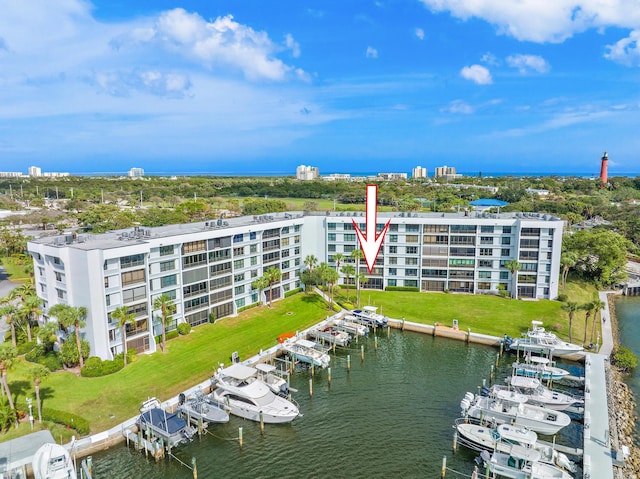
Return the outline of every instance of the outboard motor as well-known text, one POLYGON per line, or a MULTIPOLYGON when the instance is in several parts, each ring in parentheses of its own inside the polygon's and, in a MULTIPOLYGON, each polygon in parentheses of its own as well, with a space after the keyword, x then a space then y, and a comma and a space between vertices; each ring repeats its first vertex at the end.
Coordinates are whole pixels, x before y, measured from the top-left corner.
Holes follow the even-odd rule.
POLYGON ((469 392, 466 392, 464 398, 465 399, 469 401, 469 402, 473 401, 474 397, 475 397, 473 393, 469 392))
POLYGON ((485 386, 484 388, 483 386, 480 392, 480 395, 485 397, 489 396, 490 390, 489 388, 485 386))
POLYGON ((468 410, 470 406, 470 401, 469 401, 465 398, 461 400, 460 405, 461 411, 461 415, 465 415, 468 410))
POLYGON ((178 397, 178 402, 181 407, 185 402, 186 400, 186 397, 184 393, 180 393, 178 397))
POLYGON ((280 392, 279 394, 284 397, 287 397, 289 394, 289 387, 288 383, 284 382, 286 383, 281 384, 280 388, 280 392))
POLYGON ((508 350, 510 349, 512 344, 513 344, 513 338, 509 336, 506 336, 505 339, 505 349, 508 350))

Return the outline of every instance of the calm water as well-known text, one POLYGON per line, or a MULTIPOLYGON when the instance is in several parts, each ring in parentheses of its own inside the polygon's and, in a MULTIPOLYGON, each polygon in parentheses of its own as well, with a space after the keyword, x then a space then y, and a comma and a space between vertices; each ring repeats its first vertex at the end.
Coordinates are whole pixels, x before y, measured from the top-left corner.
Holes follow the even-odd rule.
MULTIPOLYGON (((619 337, 622 344, 627 347, 640 357, 640 297, 621 297, 616 299, 615 306, 615 310, 620 332, 619 337)), ((625 378, 625 381, 634 392, 636 399, 640 397, 640 368, 636 368, 634 372, 625 378)), ((635 431, 637 440, 640 440, 640 428, 637 420, 635 431)), ((636 405, 636 414, 640 414, 640 406, 636 405)))
MULTIPOLYGON (((346 372, 346 352, 339 352, 332 360, 332 381, 330 389, 327 383, 327 371, 315 371, 313 397, 309 397, 309 372, 295 372, 291 385, 299 391, 293 395, 305 416, 288 425, 265 425, 265 435, 261 436, 258 424, 233 417, 227 425, 210 427, 206 436, 174 451, 175 455, 188 464, 196 457, 199 478, 225 477, 242 478, 368 478, 372 477, 439 478, 443 456, 447 456, 449 466, 470 475, 476 453, 461 448, 454 457, 452 450, 453 422, 460 415, 459 402, 466 391, 475 391, 484 376, 488 378, 491 365, 495 362, 497 350, 493 348, 467 345, 461 342, 414 333, 391 331, 391 338, 381 335, 377 352, 372 338, 367 339, 364 365, 360 359, 359 349, 351 351, 351 373, 346 372), (236 440, 239 425, 243 427, 244 446, 241 451, 236 440)), ((174 460, 153 461, 123 445, 94 456, 95 478, 192 478, 192 472, 174 460)), ((557 441, 566 444, 581 434, 580 426, 574 423, 564 431, 557 441)), ((506 356, 498 369, 505 375, 513 358, 506 356)), ((461 477, 448 472, 447 477, 461 477)), ((573 364, 574 374, 580 373, 573 364)))

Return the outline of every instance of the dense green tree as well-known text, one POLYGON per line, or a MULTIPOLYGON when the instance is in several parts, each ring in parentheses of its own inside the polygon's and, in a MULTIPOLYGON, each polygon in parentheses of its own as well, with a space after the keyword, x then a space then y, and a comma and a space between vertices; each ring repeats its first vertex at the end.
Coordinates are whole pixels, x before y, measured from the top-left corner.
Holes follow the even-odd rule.
POLYGON ((285 201, 275 199, 253 198, 249 198, 243 201, 242 214, 247 216, 254 215, 259 215, 269 213, 287 211, 288 207, 285 201))
POLYGON ((258 290, 259 294, 258 296, 259 298, 259 302, 262 302, 262 291, 264 291, 269 285, 269 280, 265 276, 261 276, 253 281, 251 284, 252 285, 252 289, 257 290, 258 290))
POLYGON ((351 259, 355 260, 356 264, 356 270, 355 274, 356 282, 356 292, 357 302, 358 308, 360 305, 360 290, 363 283, 361 279, 363 275, 361 275, 360 270, 360 260, 364 258, 363 250, 359 248, 352 251, 350 255, 351 259))
POLYGON ((347 301, 349 301, 349 289, 348 287, 350 282, 350 278, 354 276, 356 271, 354 266, 350 264, 346 264, 342 266, 341 271, 345 276, 345 282, 348 286, 347 287, 347 301))
POLYGON ((153 306, 154 310, 160 310, 161 334, 162 337, 161 344, 162 353, 166 353, 166 327, 173 319, 173 315, 176 311, 176 305, 168 294, 163 294, 154 299, 153 306))
POLYGON ((273 290, 272 292, 273 285, 279 282, 282 276, 282 271, 274 266, 270 266, 264 273, 264 276, 267 280, 269 288, 269 307, 272 308, 272 302, 273 290))
POLYGON ((81 369, 84 365, 84 359, 87 355, 82 354, 82 347, 80 333, 80 329, 86 325, 85 318, 86 320, 87 311, 85 307, 75 307, 61 303, 55 305, 49 309, 49 314, 57 318, 59 323, 68 331, 70 327, 74 328, 76 348, 77 349, 79 362, 81 369))
POLYGON ((8 301, 3 303, 3 297, 0 301, 0 316, 4 318, 6 322, 10 327, 12 343, 13 347, 17 346, 16 338, 15 325, 16 314, 18 310, 15 306, 8 301))
POLYGON ((12 368, 18 356, 17 349, 13 345, 6 343, 0 343, 0 371, 1 375, 0 377, 2 388, 8 399, 11 410, 15 408, 7 379, 7 371, 12 368))

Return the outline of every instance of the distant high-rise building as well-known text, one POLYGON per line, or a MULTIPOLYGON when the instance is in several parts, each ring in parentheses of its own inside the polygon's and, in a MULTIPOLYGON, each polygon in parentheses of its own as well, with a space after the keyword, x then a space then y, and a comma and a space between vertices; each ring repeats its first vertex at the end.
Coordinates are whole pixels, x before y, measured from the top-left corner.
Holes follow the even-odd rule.
POLYGON ((395 173, 391 172, 393 173, 378 173, 377 177, 381 179, 389 181, 398 180, 406 180, 407 178, 407 173, 401 172, 395 173))
POLYGON ((141 168, 134 167, 129 170, 128 175, 130 177, 135 177, 135 178, 144 176, 144 170, 145 169, 141 168))
POLYGON ((299 165, 296 170, 296 178, 299 180, 313 180, 319 178, 319 169, 316 167, 303 165, 299 165))
POLYGON ((42 171, 40 167, 32 166, 31 165, 28 169, 28 175, 31 177, 38 177, 42 176, 42 171))
POLYGON ((418 166, 412 169, 412 178, 426 178, 428 177, 428 173, 426 168, 419 166, 418 166))
POLYGON ((449 167, 445 165, 445 166, 435 168, 435 177, 438 178, 442 177, 447 178, 453 178, 457 177, 456 171, 456 167, 449 167))
POLYGON ((605 151, 601 159, 601 161, 600 178, 602 183, 605 184, 608 182, 608 155, 606 151, 605 151))

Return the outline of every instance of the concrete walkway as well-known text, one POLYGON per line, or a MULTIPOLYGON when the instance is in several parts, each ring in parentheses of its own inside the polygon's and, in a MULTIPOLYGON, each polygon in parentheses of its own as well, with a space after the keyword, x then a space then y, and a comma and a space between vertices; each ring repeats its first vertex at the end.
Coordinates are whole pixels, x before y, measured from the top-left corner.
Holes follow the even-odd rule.
MULTIPOLYGON (((8 296, 10 292, 14 289, 20 284, 9 281, 8 276, 3 266, 0 265, 0 298, 8 296)), ((0 338, 4 338, 4 336, 9 329, 9 325, 5 322, 7 321, 0 320, 0 338)))
POLYGON ((605 306, 600 312, 602 336, 602 344, 598 352, 600 354, 609 357, 613 350, 613 336, 611 322, 611 317, 609 308, 608 295, 618 293, 614 291, 602 291, 598 293, 600 301, 604 302, 605 306))

